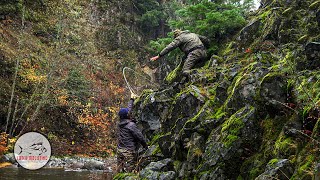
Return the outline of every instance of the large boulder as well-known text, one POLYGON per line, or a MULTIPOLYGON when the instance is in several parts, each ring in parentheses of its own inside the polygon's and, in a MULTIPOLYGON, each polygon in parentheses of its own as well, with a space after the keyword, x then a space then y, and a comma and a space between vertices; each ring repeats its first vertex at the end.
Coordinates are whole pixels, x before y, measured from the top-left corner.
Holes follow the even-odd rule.
POLYGON ((92 159, 85 161, 83 168, 82 166, 83 169, 94 170, 104 170, 105 163, 101 161, 93 159, 92 159))
POLYGON ((281 110, 285 108, 286 108, 285 104, 287 100, 287 93, 286 91, 287 87, 287 83, 285 78, 282 74, 272 73, 268 73, 262 80, 260 88, 259 96, 259 100, 261 104, 261 105, 269 114, 273 116, 282 112, 281 110))
POLYGON ((171 159, 167 158, 157 162, 151 162, 147 167, 140 171, 139 176, 141 179, 158 180, 171 180, 175 179, 175 176, 176 174, 173 167, 173 162, 171 159))
POLYGON ((287 179, 287 178, 292 176, 294 172, 294 169, 292 165, 288 159, 278 159, 280 160, 275 159, 270 161, 276 161, 274 162, 269 162, 266 168, 266 171, 262 174, 257 177, 256 180, 269 180, 270 178, 281 179, 287 179))
POLYGON ((320 60, 319 62, 320 56, 320 42, 309 42, 305 47, 305 54, 307 58, 306 69, 315 69, 320 67, 320 60))
POLYGON ((8 162, 13 164, 17 163, 13 153, 9 153, 4 155, 3 155, 0 160, 0 164, 2 162, 8 162))
POLYGON ((204 153, 202 156, 202 161, 200 165, 198 171, 198 175, 200 179, 211 179, 222 178, 226 179, 236 177, 240 170, 239 164, 241 164, 243 158, 250 155, 250 154, 258 149, 261 136, 258 124, 255 120, 255 108, 248 106, 242 108, 232 116, 225 120, 221 127, 212 130, 211 134, 206 143, 206 148, 204 153))
POLYGON ((254 41, 258 36, 259 35, 255 33, 259 30, 259 28, 262 24, 261 20, 257 19, 253 19, 241 30, 240 34, 237 39, 240 45, 240 47, 244 48, 246 47, 254 41))

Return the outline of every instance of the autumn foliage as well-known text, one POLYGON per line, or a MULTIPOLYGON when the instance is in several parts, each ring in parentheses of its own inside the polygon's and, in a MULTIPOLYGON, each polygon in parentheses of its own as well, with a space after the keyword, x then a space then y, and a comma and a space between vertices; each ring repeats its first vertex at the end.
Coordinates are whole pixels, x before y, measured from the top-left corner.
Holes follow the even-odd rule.
POLYGON ((0 135, 0 155, 2 155, 8 150, 7 145, 7 136, 9 136, 5 133, 3 131, 0 135))
POLYGON ((50 3, 39 4, 40 1, 21 1, 7 3, 13 6, 22 8, 5 17, 6 23, 0 19, 0 57, 2 70, 0 76, 3 85, 0 92, 2 103, 0 110, 0 116, 7 121, 0 123, 0 128, 5 129, 5 133, 1 135, 0 154, 7 150, 5 138, 8 133, 12 137, 18 137, 27 131, 36 131, 46 135, 51 144, 53 155, 70 155, 79 154, 89 156, 108 156, 113 155, 116 145, 116 124, 118 120, 117 112, 120 107, 125 105, 129 95, 122 76, 122 68, 128 65, 134 68, 137 57, 135 51, 118 49, 112 52, 101 47, 98 41, 99 31, 95 25, 104 23, 93 21, 90 13, 99 13, 92 11, 96 8, 90 9, 90 5, 84 5, 88 1, 50 1, 50 3))

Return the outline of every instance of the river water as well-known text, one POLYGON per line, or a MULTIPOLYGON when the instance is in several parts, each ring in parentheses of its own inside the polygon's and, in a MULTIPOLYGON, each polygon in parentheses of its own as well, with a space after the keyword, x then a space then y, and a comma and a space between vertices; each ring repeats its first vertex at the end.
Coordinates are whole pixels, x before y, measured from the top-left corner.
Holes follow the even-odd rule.
POLYGON ((111 180, 113 175, 109 172, 103 171, 94 170, 96 171, 89 171, 85 170, 81 171, 65 171, 64 169, 44 168, 37 170, 27 170, 23 168, 0 168, 0 180, 91 180, 89 179, 96 180, 111 180))

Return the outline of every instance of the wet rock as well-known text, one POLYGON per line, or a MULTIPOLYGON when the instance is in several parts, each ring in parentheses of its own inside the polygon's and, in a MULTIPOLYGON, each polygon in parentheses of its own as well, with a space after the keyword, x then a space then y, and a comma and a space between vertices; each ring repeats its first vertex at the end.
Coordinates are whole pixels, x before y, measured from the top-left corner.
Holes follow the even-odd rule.
POLYGON ((243 28, 240 33, 240 35, 237 39, 241 45, 241 47, 244 47, 248 45, 254 41, 257 37, 257 33, 256 32, 258 31, 261 24, 261 20, 259 20, 253 19, 252 21, 248 23, 248 25, 243 28))
POLYGON ((8 162, 14 164, 16 163, 16 161, 13 153, 9 153, 4 155, 3 155, 0 160, 0 162, 8 162))
MULTIPOLYGON (((81 169, 92 170, 102 170, 106 169, 106 165, 104 160, 95 158, 74 157, 62 157, 64 158, 51 157, 49 161, 46 165, 46 167, 53 168, 64 168, 68 170, 77 170, 81 169)), ((110 166, 112 165, 107 165, 110 166)))
POLYGON ((0 163, 8 162, 7 161, 7 160, 4 155, 2 156, 0 156, 0 163))
POLYGON ((223 58, 216 55, 212 55, 210 58, 209 68, 210 66, 214 68, 218 66, 218 64, 219 64, 223 62, 223 58))
MULTIPOLYGON (((291 65, 297 64, 296 69, 302 68, 315 69, 319 67, 319 49, 317 42, 306 43, 310 41, 318 41, 318 22, 319 11, 314 4, 308 8, 313 1, 295 0, 263 0, 261 8, 256 13, 257 17, 253 17, 247 26, 242 29, 228 46, 220 51, 222 58, 213 55, 205 67, 192 71, 192 76, 174 92, 174 88, 167 88, 141 98, 142 103, 138 109, 140 118, 147 124, 146 132, 154 132, 146 135, 150 138, 157 137, 155 141, 164 156, 174 160, 175 178, 180 179, 253 179, 264 172, 259 178, 266 179, 268 175, 280 179, 288 179, 281 176, 279 172, 283 170, 290 178, 295 178, 296 174, 292 177, 294 169, 286 159, 265 167, 267 162, 274 156, 286 158, 296 154, 296 147, 300 147, 302 126, 301 122, 300 105, 309 104, 303 94, 298 94, 300 86, 295 84, 299 75, 306 86, 312 84, 307 75, 300 76, 304 71, 297 73, 291 71, 291 65), (287 141, 292 142, 294 148, 287 147, 287 141), (280 142, 286 148, 278 147, 280 142), (301 65, 298 61, 302 61, 306 64, 301 65)), ((163 171, 146 169, 141 172, 140 177, 158 179, 163 171)), ((310 129, 314 138, 318 130, 313 125, 310 129)), ((295 168, 300 168, 299 164, 295 164, 295 168)), ((317 71, 312 75, 316 77, 317 71)))
POLYGON ((262 8, 265 7, 273 2, 271 1, 273 0, 261 0, 260 3, 260 7, 258 8, 262 8))
POLYGON ((140 102, 139 102, 133 107, 138 110, 135 114, 135 116, 138 122, 138 125, 142 127, 143 131, 146 135, 148 139, 152 139, 152 137, 160 131, 161 126, 161 122, 169 116, 169 109, 171 108, 172 98, 174 96, 175 92, 172 88, 168 88, 158 92, 152 92, 145 94, 140 98, 145 100, 140 102))
POLYGON ((315 180, 320 180, 320 163, 318 163, 315 168, 314 179, 315 180))
POLYGON ((234 113, 240 109, 241 108, 249 104, 251 105, 255 105, 255 100, 258 95, 261 84, 261 79, 267 74, 267 70, 259 63, 255 63, 252 68, 252 72, 251 72, 244 76, 236 76, 233 80, 233 85, 232 83, 233 88, 230 90, 233 90, 228 93, 232 95, 231 97, 229 94, 229 98, 227 100, 227 106, 232 113, 234 113))
POLYGON ((85 163, 79 162, 75 162, 73 163, 67 168, 72 169, 85 169, 84 164, 85 163))
POLYGON ((265 172, 257 177, 256 180, 268 180, 271 178, 282 179, 286 179, 289 177, 291 177, 294 171, 294 169, 292 165, 288 159, 279 159, 278 162, 277 162, 273 164, 268 164, 265 172))
POLYGON ((283 129, 284 134, 288 136, 295 137, 301 137, 302 135, 300 131, 302 130, 302 124, 298 118, 297 116, 297 118, 285 124, 284 128, 283 129))
POLYGON ((96 160, 91 159, 91 160, 85 162, 83 166, 83 169, 94 170, 103 170, 104 168, 104 162, 103 162, 96 160))
POLYGON ((305 52, 307 59, 306 67, 303 68, 307 69, 315 69, 320 67, 320 60, 319 62, 320 56, 320 42, 309 42, 305 47, 305 52))
POLYGON ((163 154, 160 154, 162 153, 157 151, 159 147, 155 145, 150 146, 145 152, 144 152, 142 157, 146 157, 153 156, 163 157, 163 154))
POLYGON ((320 27, 320 10, 318 10, 316 14, 317 24, 318 22, 318 27, 320 27))
POLYGON ((287 95, 286 92, 286 86, 287 84, 283 76, 278 74, 268 74, 263 80, 261 84, 260 91, 260 100, 262 104, 267 111, 273 116, 282 112, 281 110, 285 108, 287 108, 282 104, 285 104, 287 95))
POLYGON ((64 167, 68 164, 60 158, 51 157, 47 164, 46 163, 46 167, 51 167, 55 168, 60 167, 64 167))
POLYGON ((255 109, 248 107, 244 107, 227 120, 222 126, 231 125, 227 128, 235 134, 224 133, 223 128, 219 128, 213 129, 206 143, 206 148, 204 153, 202 159, 201 165, 197 173, 200 177, 200 179, 217 179, 221 178, 228 179, 237 176, 239 170, 239 166, 242 162, 241 158, 246 157, 251 155, 251 153, 257 150, 259 146, 259 141, 261 134, 256 122, 254 121, 255 117, 255 109))
POLYGON ((196 169, 198 165, 199 165, 201 160, 201 156, 203 155, 205 147, 205 141, 204 137, 196 132, 192 134, 190 140, 189 138, 185 138, 183 147, 184 146, 187 150, 188 152, 186 156, 187 157, 186 161, 182 162, 181 168, 180 168, 178 177, 180 178, 178 179, 182 179, 185 177, 194 177, 192 176, 196 175, 196 169))
POLYGON ((140 166, 144 168, 145 167, 149 164, 149 163, 158 161, 159 160, 164 158, 164 156, 161 151, 158 145, 151 145, 153 146, 149 146, 149 148, 144 152, 138 154, 142 154, 140 158, 142 159, 140 163, 140 166))
POLYGON ((171 159, 167 158, 157 162, 151 162, 147 167, 140 171, 139 176, 142 179, 159 180, 159 179, 164 180, 168 180, 175 179, 175 175, 176 173, 172 170, 174 170, 173 166, 173 162, 171 159))

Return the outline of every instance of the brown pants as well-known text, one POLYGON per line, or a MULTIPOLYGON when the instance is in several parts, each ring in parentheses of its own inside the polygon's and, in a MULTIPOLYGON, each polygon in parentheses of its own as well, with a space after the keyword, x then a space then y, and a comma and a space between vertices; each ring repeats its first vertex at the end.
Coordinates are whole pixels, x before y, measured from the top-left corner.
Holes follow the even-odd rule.
POLYGON ((118 147, 117 154, 117 171, 118 173, 123 172, 129 173, 135 170, 136 164, 136 153, 133 151, 125 149, 119 149, 118 147))
POLYGON ((197 49, 193 51, 188 54, 186 59, 185 60, 182 70, 183 74, 185 75, 189 75, 191 69, 199 62, 205 60, 206 56, 207 58, 206 50, 202 49, 197 49))

